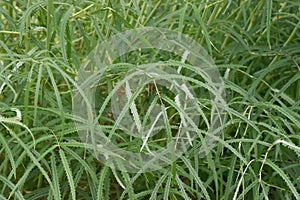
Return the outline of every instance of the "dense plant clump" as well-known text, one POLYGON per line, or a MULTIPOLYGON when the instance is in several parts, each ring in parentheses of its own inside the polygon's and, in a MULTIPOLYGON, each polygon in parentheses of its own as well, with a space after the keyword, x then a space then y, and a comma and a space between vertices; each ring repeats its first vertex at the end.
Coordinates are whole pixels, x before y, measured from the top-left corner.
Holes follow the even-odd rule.
MULTIPOLYGON (((0 5, 0 199, 175 199, 300 199, 300 33, 300 4, 297 0, 233 1, 187 1, 181 0, 171 1, 113 0, 95 1, 14 0, 1 0, 0 5), (113 35, 129 30, 143 27, 159 27, 183 33, 201 44, 214 61, 222 77, 226 90, 225 122, 222 126, 222 133, 212 151, 206 157, 199 157, 199 146, 200 138, 193 140, 192 144, 182 156, 170 165, 156 171, 132 173, 112 169, 98 161, 86 148, 78 134, 72 109, 74 91, 77 87, 78 72, 90 52, 100 43, 113 35)), ((175 67, 180 65, 181 57, 165 51, 154 51, 150 49, 131 52, 118 59, 98 85, 96 97, 100 99, 112 93, 117 81, 125 77, 127 72, 138 64, 159 62, 175 67)), ((175 94, 170 93, 166 88, 149 83, 136 102, 137 109, 145 114, 150 103, 159 93, 174 99, 175 94)), ((142 143, 132 142, 131 137, 123 135, 119 129, 120 136, 114 143, 130 151, 139 151, 142 143)), ((193 86, 197 94, 205 115, 209 118, 211 107, 209 98, 195 82, 193 86)), ((105 110, 99 121, 105 130, 112 130, 115 122, 109 110, 105 110)), ((165 145, 163 131, 147 142, 148 147, 155 149, 165 145)), ((169 109, 167 114, 173 116, 170 126, 178 123, 180 116, 175 114, 176 110, 169 109)), ((186 79, 193 78, 201 80, 187 70, 182 70, 182 74, 186 79)), ((205 127, 205 123, 200 120, 199 127, 205 127)))

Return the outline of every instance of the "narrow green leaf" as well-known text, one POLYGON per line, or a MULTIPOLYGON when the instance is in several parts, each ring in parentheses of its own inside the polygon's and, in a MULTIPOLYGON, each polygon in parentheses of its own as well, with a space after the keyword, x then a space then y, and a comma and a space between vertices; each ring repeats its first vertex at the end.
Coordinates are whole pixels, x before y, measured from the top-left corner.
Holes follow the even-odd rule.
POLYGON ((51 163, 52 175, 53 180, 54 192, 53 190, 54 199, 59 200, 61 199, 60 185, 60 181, 58 175, 56 161, 55 155, 52 151, 51 159, 51 163))
POLYGON ((300 200, 300 195, 297 191, 297 190, 293 184, 290 179, 284 172, 281 168, 274 163, 268 159, 266 161, 265 159, 265 164, 269 165, 273 170, 281 176, 281 177, 286 183, 289 188, 293 194, 295 198, 295 199, 300 200))
POLYGON ((67 177, 69 184, 71 195, 72 199, 75 200, 76 200, 76 193, 75 186, 72 173, 67 159, 63 150, 61 149, 60 148, 59 152, 63 166, 64 166, 64 170, 67 176, 67 177))

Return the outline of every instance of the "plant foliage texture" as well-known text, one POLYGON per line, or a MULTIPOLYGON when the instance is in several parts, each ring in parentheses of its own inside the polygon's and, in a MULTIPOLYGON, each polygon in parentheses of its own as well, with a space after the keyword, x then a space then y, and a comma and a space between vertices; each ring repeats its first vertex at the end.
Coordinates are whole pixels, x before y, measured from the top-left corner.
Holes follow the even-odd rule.
MULTIPOLYGON (((227 0, 212 1, 208 0, 87 0, 65 0, 61 1, 49 0, 0 0, 0 199, 132 199, 224 199, 300 199, 300 26, 300 0, 241 0, 237 1, 227 0), (222 127, 222 133, 214 149, 205 158, 200 158, 198 154, 200 139, 194 140, 192 145, 182 157, 163 169, 151 172, 128 173, 111 169, 97 161, 79 138, 72 113, 72 104, 73 92, 77 87, 76 79, 80 68, 84 60, 97 44, 120 32, 146 26, 165 28, 185 34, 200 43, 214 60, 225 84, 227 96, 226 120, 222 127)), ((98 87, 100 94, 111 95, 115 84, 134 64, 173 60, 174 66, 180 58, 165 52, 145 52, 137 51, 126 55, 126 63, 112 69, 98 87)), ((149 90, 164 93, 164 88, 149 87, 136 103, 137 109, 143 110, 152 97, 149 90)), ((101 116, 101 123, 105 129, 110 130, 115 126, 107 111, 107 116, 101 116)), ((133 150, 131 138, 125 137, 117 142, 119 146, 133 150)), ((209 115, 211 105, 206 96, 198 96, 202 98, 204 114, 209 115)), ((146 141, 149 148, 154 148, 159 139, 146 141)), ((188 79, 194 75, 183 71, 182 74, 188 79)), ((204 122, 199 122, 202 127, 204 122)))

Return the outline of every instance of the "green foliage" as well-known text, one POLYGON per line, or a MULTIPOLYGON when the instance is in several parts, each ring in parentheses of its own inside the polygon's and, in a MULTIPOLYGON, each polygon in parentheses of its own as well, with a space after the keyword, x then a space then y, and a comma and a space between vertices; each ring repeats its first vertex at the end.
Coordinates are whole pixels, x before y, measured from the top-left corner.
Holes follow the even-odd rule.
MULTIPOLYGON (((17 0, 1 0, 0 5, 0 199, 172 199, 300 199, 300 47, 300 5, 298 0, 233 1, 229 0, 219 1, 163 1, 119 0, 91 1, 17 0), (164 169, 152 172, 139 172, 135 174, 113 170, 97 161, 80 140, 74 122, 75 118, 72 114, 72 94, 78 87, 76 81, 79 69, 87 56, 97 44, 117 33, 132 29, 147 26, 161 27, 184 33, 194 39, 202 45, 214 60, 224 80, 227 94, 226 122, 222 128, 222 133, 215 148, 205 158, 199 158, 199 149, 202 139, 196 139, 183 157, 164 169)), ((112 69, 107 74, 112 76, 99 83, 99 93, 112 96, 118 91, 112 87, 137 63, 176 60, 162 64, 172 64, 175 68, 181 59, 166 52, 147 52, 137 51, 124 56, 126 63, 112 69)), ((183 69, 182 75, 187 80, 194 79, 194 85, 206 115, 209 116, 211 106, 205 95, 201 96, 201 80, 183 69)), ((137 109, 142 110, 150 106, 154 96, 149 91, 161 91, 162 97, 166 89, 149 86, 149 90, 141 93, 143 98, 136 102, 137 109)), ((102 110, 103 114, 99 119, 107 133, 118 128, 106 110, 102 110)), ((140 149, 141 144, 120 133, 118 145, 124 148, 140 149)), ((160 133, 159 138, 146 141, 145 145, 155 149, 164 143, 158 143, 165 133, 160 133)), ((164 139, 168 139, 173 134, 169 131, 164 139)), ((204 127, 205 122, 200 122, 199 127, 204 127)), ((136 112, 134 120, 140 120, 136 112)), ((166 115, 176 111, 171 109, 166 115)))

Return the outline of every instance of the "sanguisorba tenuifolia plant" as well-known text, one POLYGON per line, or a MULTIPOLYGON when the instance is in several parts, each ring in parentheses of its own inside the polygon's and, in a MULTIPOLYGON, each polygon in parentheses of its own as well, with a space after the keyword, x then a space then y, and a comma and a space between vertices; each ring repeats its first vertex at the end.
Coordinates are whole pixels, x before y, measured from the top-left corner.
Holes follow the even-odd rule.
MULTIPOLYGON (((146 1, 136 0, 92 1, 17 0, 13 1, 3 0, 0 4, 0 199, 204 199, 300 199, 300 115, 300 47, 300 6, 298 1, 245 1, 146 1), (89 54, 102 42, 119 33, 143 27, 155 27, 171 30, 188 36, 203 46, 215 63, 219 71, 226 90, 226 105, 225 120, 215 147, 204 157, 198 156, 202 142, 200 134, 192 143, 183 156, 161 169, 150 172, 141 171, 133 173, 115 169, 104 165, 96 159, 79 137, 75 122, 82 119, 73 115, 73 94, 78 88, 79 70, 89 54)), ((108 95, 113 92, 117 82, 124 79, 136 66, 151 63, 171 66, 175 70, 182 67, 181 75, 187 80, 200 80, 190 84, 198 98, 199 106, 203 111, 205 116, 210 119, 212 105, 210 97, 199 84, 203 79, 190 71, 191 63, 182 64, 182 55, 176 55, 169 52, 137 49, 115 60, 110 69, 105 73, 106 78, 96 86, 96 98, 100 103, 108 95)), ((168 106, 165 116, 169 116, 170 127, 178 126, 180 122, 180 113, 175 109, 177 104, 167 104, 168 97, 174 100, 175 96, 166 87, 153 84, 147 85, 135 102, 137 111, 147 118, 147 111, 155 98, 168 106)), ((173 135, 161 132, 146 143, 132 139, 119 128, 114 132, 120 134, 114 139, 114 144, 128 151, 147 151, 147 147, 158 148, 166 144, 164 138, 171 139, 173 135)), ((112 116, 118 111, 106 109, 98 120, 102 129, 109 135, 117 120, 112 116)), ((117 92, 120 101, 126 94, 126 82, 117 92)), ((206 124, 204 118, 196 126, 205 132, 206 124)), ((143 125, 141 117, 141 128, 147 125, 147 119, 143 125)))

